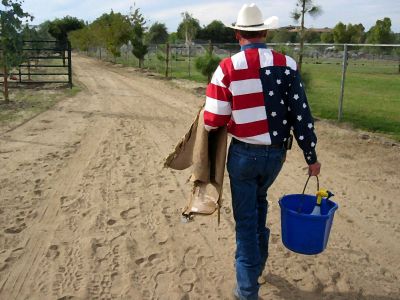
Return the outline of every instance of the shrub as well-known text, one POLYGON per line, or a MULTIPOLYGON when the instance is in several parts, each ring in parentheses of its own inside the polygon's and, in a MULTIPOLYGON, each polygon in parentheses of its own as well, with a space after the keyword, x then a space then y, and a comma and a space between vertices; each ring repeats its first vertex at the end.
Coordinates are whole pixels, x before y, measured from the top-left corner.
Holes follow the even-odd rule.
POLYGON ((198 57, 195 62, 196 67, 203 75, 207 77, 209 83, 214 72, 218 66, 221 60, 218 56, 208 53, 203 56, 198 57))

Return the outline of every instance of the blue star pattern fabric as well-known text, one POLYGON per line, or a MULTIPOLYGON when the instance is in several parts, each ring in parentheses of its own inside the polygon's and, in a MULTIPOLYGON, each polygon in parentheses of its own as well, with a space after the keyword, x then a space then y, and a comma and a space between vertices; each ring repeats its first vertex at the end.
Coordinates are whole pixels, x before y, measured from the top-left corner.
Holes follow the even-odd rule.
POLYGON ((270 135, 272 144, 278 144, 286 141, 292 129, 298 144, 303 151, 305 159, 308 164, 312 164, 317 161, 317 157, 315 148, 317 143, 317 138, 314 131, 314 123, 299 72, 288 67, 280 66, 272 66, 260 69, 260 78, 263 86, 265 106, 267 115, 270 135))

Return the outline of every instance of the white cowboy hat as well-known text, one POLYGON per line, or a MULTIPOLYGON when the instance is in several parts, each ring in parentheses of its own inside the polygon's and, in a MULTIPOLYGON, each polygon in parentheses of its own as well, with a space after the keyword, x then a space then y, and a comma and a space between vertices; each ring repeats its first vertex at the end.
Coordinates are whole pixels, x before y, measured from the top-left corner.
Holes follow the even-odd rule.
POLYGON ((265 20, 263 18, 261 10, 253 3, 251 4, 244 4, 240 11, 239 11, 236 23, 234 25, 230 25, 226 24, 227 27, 238 30, 249 31, 260 31, 270 29, 274 29, 278 28, 279 19, 275 15, 265 20))

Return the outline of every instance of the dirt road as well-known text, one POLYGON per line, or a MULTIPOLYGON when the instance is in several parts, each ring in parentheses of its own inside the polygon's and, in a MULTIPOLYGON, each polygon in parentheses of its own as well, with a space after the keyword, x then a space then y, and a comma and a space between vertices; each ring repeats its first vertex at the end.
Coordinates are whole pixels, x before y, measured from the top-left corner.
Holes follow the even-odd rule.
MULTIPOLYGON (((131 69, 113 66, 83 57, 74 57, 74 72, 84 90, 75 97, 67 99, 14 130, 0 135, 0 299, 231 299, 234 283, 234 226, 230 203, 229 183, 226 178, 221 225, 217 226, 216 216, 196 218, 194 222, 184 224, 180 222, 180 210, 185 203, 190 187, 185 183, 190 171, 180 172, 163 169, 163 160, 187 129, 203 99, 170 82, 144 76, 131 69)), ((270 211, 268 221, 272 230, 269 263, 260 294, 265 299, 400 299, 400 150, 398 146, 346 129, 341 129, 322 121, 317 123, 319 157, 323 164, 322 185, 334 191, 340 208, 336 215, 328 248, 322 255, 308 257, 295 254, 285 249, 281 243, 278 199, 281 195, 300 192, 306 179, 305 164, 297 148, 290 152, 280 177, 269 193, 270 211)))

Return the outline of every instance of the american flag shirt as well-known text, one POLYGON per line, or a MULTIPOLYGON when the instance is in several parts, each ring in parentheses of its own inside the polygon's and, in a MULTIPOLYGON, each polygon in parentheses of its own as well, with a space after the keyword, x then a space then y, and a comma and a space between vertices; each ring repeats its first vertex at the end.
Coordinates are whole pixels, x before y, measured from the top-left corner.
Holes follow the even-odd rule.
POLYGON ((288 56, 279 53, 267 48, 265 44, 258 43, 243 46, 242 51, 229 58, 222 60, 215 72, 210 83, 207 87, 204 120, 206 130, 210 130, 227 125, 229 133, 235 138, 246 143, 267 145, 284 143, 289 137, 292 129, 299 146, 303 151, 306 162, 311 165, 317 161, 316 148, 317 138, 314 131, 314 122, 295 60, 288 56))

